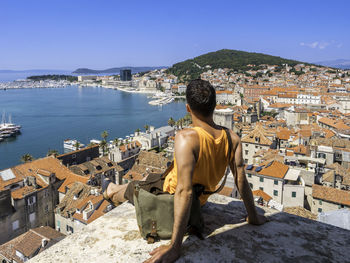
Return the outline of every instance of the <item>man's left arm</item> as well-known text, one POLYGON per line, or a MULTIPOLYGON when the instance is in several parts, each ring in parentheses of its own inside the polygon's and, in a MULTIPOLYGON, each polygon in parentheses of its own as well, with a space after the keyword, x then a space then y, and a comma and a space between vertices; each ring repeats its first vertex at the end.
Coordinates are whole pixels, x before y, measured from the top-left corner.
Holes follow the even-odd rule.
POLYGON ((193 190, 192 189, 192 175, 196 162, 195 153, 197 134, 194 134, 192 130, 183 130, 176 135, 175 142, 175 155, 177 166, 177 185, 174 200, 174 222, 172 238, 170 245, 163 245, 154 250, 150 254, 152 257, 146 261, 147 263, 154 262, 172 262, 179 258, 180 254, 183 237, 186 231, 187 223, 189 219, 190 209, 192 201, 193 190))

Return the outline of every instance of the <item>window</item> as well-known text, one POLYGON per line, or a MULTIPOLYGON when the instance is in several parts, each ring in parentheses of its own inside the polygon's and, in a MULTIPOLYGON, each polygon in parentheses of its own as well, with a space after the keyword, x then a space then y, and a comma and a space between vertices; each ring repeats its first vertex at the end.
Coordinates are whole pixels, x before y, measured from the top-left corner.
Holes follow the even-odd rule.
POLYGON ((344 208, 344 205, 338 205, 338 209, 344 208))
POLYGON ((245 151, 245 155, 248 155, 248 152, 250 151, 246 150, 245 151))
POLYGON ((73 154, 72 157, 72 159, 75 159, 76 158, 76 154, 73 154))
POLYGON ((264 188, 263 187, 259 187, 259 190, 264 191, 264 188))
POLYGON ((36 217, 35 212, 34 212, 30 214, 29 217, 30 222, 33 223, 34 222, 36 217))
POLYGON ((244 163, 248 163, 248 159, 243 160, 246 162, 244 163))
POLYGON ((253 184, 249 183, 250 188, 253 189, 253 184))
POLYGON ((248 145, 250 144, 245 144, 246 147, 250 146, 248 145))
POLYGON ((264 182, 264 178, 262 177, 260 177, 260 182, 264 182))
POLYGON ((322 208, 318 208, 318 211, 319 213, 322 212, 322 208))
POLYGON ((319 200, 319 205, 322 205, 322 200, 319 200))
POLYGON ((12 230, 15 230, 19 228, 19 220, 15 220, 17 221, 12 222, 12 230))
POLYGON ((274 185, 278 185, 278 180, 274 180, 274 185))
POLYGON ((48 205, 46 205, 45 208, 45 213, 47 214, 49 212, 48 209, 48 205))
POLYGON ((274 196, 278 196, 278 191, 276 190, 273 191, 274 196))
POLYGON ((66 228, 67 232, 69 232, 74 233, 74 231, 73 227, 67 225, 66 228))
POLYGON ((292 193, 292 197, 294 197, 295 199, 296 195, 296 192, 293 191, 292 193))
POLYGON ((35 203, 36 201, 36 197, 34 196, 30 196, 27 201, 28 205, 31 205, 35 203))
POLYGON ((253 176, 251 174, 247 174, 248 178, 251 178, 253 176))

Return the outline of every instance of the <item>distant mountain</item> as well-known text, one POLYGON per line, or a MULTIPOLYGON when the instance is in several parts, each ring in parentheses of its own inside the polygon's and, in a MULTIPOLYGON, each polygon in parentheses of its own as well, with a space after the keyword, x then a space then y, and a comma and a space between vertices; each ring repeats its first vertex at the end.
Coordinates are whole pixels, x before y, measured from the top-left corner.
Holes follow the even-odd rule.
POLYGON ((175 64, 167 70, 169 74, 170 73, 175 75, 179 77, 181 76, 185 79, 191 79, 198 78, 202 72, 206 71, 211 68, 211 69, 224 68, 229 68, 233 70, 242 70, 244 71, 250 68, 246 66, 250 64, 258 65, 262 64, 277 65, 287 64, 292 66, 300 63, 309 64, 309 63, 302 62, 294 60, 286 59, 277 56, 273 56, 260 53, 247 52, 235 50, 223 49, 215 52, 212 52, 175 64))
POLYGON ((107 74, 116 73, 120 73, 120 70, 125 69, 131 69, 132 73, 144 72, 147 71, 164 68, 168 68, 164 66, 161 66, 157 67, 119 67, 111 68, 103 70, 96 70, 85 68, 79 68, 71 73, 78 74, 94 74, 109 73, 107 74))
POLYGON ((335 60, 325 61, 317 62, 313 63, 316 64, 324 66, 336 68, 343 69, 350 69, 350 59, 339 59, 335 60))
POLYGON ((56 73, 69 72, 66 70, 58 70, 42 69, 37 69, 21 70, 1 70, 0 68, 0 73, 33 73, 31 72, 40 73, 56 73))

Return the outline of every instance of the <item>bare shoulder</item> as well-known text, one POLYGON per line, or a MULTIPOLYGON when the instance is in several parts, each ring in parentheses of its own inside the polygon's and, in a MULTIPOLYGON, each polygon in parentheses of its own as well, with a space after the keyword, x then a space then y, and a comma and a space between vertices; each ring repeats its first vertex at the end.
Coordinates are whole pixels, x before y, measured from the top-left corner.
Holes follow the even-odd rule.
POLYGON ((185 141, 189 141, 198 140, 199 138, 199 137, 196 131, 193 129, 185 128, 187 129, 183 129, 179 131, 178 131, 175 137, 175 141, 180 141, 178 140, 185 141))
POLYGON ((233 148, 236 149, 239 144, 240 144, 241 140, 239 136, 234 132, 231 130, 230 131, 231 138, 232 140, 233 148))
POLYGON ((181 153, 190 152, 194 153, 195 156, 198 156, 200 148, 200 145, 198 133, 193 129, 183 129, 183 130, 178 131, 175 137, 175 152, 181 153))

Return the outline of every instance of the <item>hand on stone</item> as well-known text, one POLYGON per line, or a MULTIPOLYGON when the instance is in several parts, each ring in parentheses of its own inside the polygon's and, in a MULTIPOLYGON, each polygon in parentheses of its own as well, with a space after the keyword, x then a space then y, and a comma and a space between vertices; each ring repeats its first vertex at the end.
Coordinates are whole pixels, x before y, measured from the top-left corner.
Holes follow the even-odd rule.
POLYGON ((145 261, 143 262, 146 263, 165 263, 175 262, 180 256, 180 250, 175 249, 173 246, 169 245, 163 245, 159 247, 153 250, 153 251, 149 253, 152 257, 145 261))
POLYGON ((256 216, 252 217, 247 216, 246 220, 249 224, 256 225, 261 225, 267 222, 268 220, 264 215, 256 214, 256 216))

